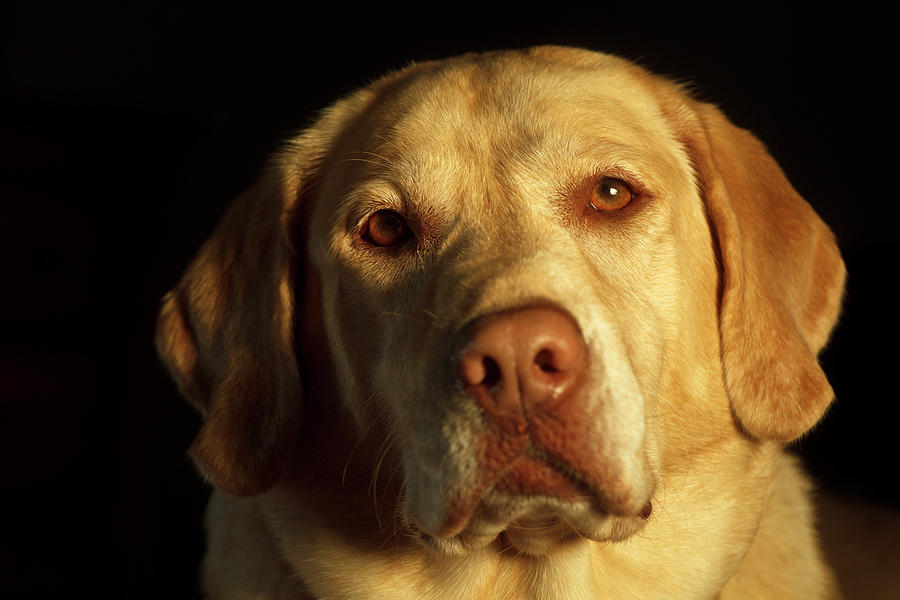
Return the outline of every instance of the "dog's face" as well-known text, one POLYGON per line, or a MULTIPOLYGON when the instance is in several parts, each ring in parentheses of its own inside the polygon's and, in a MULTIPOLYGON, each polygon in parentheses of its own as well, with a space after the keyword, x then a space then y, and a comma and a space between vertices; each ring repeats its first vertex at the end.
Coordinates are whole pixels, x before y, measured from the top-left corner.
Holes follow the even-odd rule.
POLYGON ((574 73, 549 69, 539 61, 522 61, 513 69, 496 61, 472 59, 450 68, 424 69, 384 94, 375 110, 330 160, 333 167, 321 181, 309 230, 310 261, 321 279, 325 326, 339 374, 344 402, 362 424, 383 420, 401 450, 406 484, 404 509, 415 524, 436 539, 458 535, 491 541, 512 522, 530 524, 560 519, 591 539, 617 538, 634 531, 653 491, 659 458, 656 435, 647 420, 659 402, 663 366, 684 351, 682 332, 702 327, 704 338, 716 347, 715 290, 715 272, 709 232, 685 152, 672 142, 674 134, 642 87, 615 69, 574 73), (498 369, 493 382, 464 377, 465 353, 478 344, 488 345, 476 367, 498 369), (580 364, 550 374, 534 361, 542 349, 553 354, 578 353, 580 364))
POLYGON ((403 475, 402 513, 423 539, 449 552, 488 543, 502 533, 519 551, 543 553, 574 534, 599 541, 624 539, 641 528, 669 471, 683 467, 702 449, 733 440, 792 439, 816 422, 832 395, 814 360, 836 317, 844 275, 830 234, 750 136, 733 128, 713 109, 694 104, 677 88, 617 58, 548 47, 529 52, 472 56, 409 67, 340 102, 281 155, 267 180, 232 210, 163 309, 159 344, 184 391, 208 417, 192 452, 212 482, 232 491, 251 494, 278 481, 277 456, 292 451, 301 395, 302 349, 310 328, 321 330, 340 403, 361 437, 380 436, 392 449, 403 475))

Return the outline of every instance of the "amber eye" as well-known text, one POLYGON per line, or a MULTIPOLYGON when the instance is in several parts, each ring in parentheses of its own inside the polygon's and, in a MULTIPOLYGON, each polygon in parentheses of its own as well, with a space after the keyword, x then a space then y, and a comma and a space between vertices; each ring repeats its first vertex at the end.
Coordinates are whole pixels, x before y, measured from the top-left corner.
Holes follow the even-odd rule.
POLYGON ((592 208, 598 211, 612 211, 620 209, 629 204, 633 198, 633 192, 625 182, 619 179, 608 177, 604 177, 593 187, 589 203, 592 208))
POLYGON ((385 247, 399 244, 410 238, 412 233, 409 227, 403 218, 395 212, 390 210, 379 210, 370 216, 364 228, 363 237, 373 245, 385 247))

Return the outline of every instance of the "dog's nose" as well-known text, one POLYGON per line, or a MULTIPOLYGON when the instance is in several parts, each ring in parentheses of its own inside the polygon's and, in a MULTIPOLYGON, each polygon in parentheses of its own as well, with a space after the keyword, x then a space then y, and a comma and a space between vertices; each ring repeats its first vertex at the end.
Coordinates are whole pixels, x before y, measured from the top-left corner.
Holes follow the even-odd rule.
POLYGON ((543 306, 530 306, 481 317, 464 329, 458 361, 458 377, 489 416, 528 418, 548 408, 577 388, 586 370, 587 356, 586 346, 578 326, 570 315, 556 308, 543 306))

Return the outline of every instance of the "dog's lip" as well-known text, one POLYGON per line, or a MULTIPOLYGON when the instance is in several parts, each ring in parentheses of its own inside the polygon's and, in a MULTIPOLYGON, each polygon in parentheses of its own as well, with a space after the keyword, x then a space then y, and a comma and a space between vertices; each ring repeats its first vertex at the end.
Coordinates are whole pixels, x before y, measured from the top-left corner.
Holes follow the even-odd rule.
POLYGON ((489 520, 473 519, 463 531, 448 537, 438 537, 419 531, 419 538, 425 546, 443 554, 460 555, 494 546, 500 552, 508 550, 534 556, 547 556, 569 545, 591 541, 600 543, 621 541, 637 533, 644 527, 646 520, 640 516, 624 517, 590 511, 566 515, 536 513, 518 516, 508 523, 493 522, 489 520))
POLYGON ((526 530, 545 529, 553 527, 557 525, 561 522, 559 518, 554 516, 525 516, 512 521, 506 529, 517 529, 526 530))
POLYGON ((588 513, 604 515, 613 514, 622 517, 638 516, 645 520, 652 512, 651 493, 641 502, 638 496, 627 502, 631 508, 618 504, 608 505, 607 491, 601 484, 588 478, 562 461, 554 458, 531 443, 528 447, 521 455, 510 461, 502 475, 495 480, 485 497, 495 494, 511 497, 546 499, 557 507, 549 517, 538 515, 532 517, 538 521, 567 514, 570 507, 573 513, 585 514, 582 506, 590 507, 588 513))
POLYGON ((652 505, 649 497, 641 511, 631 515, 618 515, 607 512, 597 499, 583 498, 574 501, 544 496, 509 495, 493 489, 483 497, 462 528, 452 532, 427 532, 412 521, 407 522, 415 536, 425 547, 442 554, 461 555, 493 546, 499 551, 509 550, 535 556, 549 555, 569 544, 592 541, 601 543, 622 541, 641 531, 648 522, 652 505))
POLYGON ((510 528, 524 535, 527 530, 558 529, 562 524, 566 531, 573 530, 582 537, 599 541, 621 536, 606 534, 609 521, 619 522, 644 521, 650 516, 652 491, 638 504, 639 498, 634 498, 630 508, 623 510, 621 506, 608 506, 602 490, 598 492, 576 472, 555 461, 547 460, 545 455, 530 448, 509 462, 507 468, 495 479, 469 489, 467 493, 456 496, 462 501, 449 506, 442 523, 428 527, 413 517, 410 522, 415 524, 416 529, 430 538, 438 540, 449 540, 459 536, 491 541, 510 528), (527 468, 525 474, 536 474, 537 480, 552 481, 549 486, 538 485, 533 481, 519 481, 517 485, 510 485, 508 477, 512 472, 510 466, 523 463, 527 468), (549 480, 549 475, 554 475, 557 479, 549 480))
POLYGON ((616 515, 606 510, 597 498, 585 497, 575 500, 568 500, 550 496, 534 496, 510 495, 494 490, 486 495, 464 529, 462 535, 475 534, 480 536, 495 535, 512 530, 521 535, 532 533, 544 535, 550 532, 567 533, 575 532, 582 537, 599 541, 609 539, 605 529, 610 523, 634 522, 637 527, 649 518, 650 500, 646 502, 642 511, 633 515, 616 515))
POLYGON ((545 555, 550 553, 553 549, 570 542, 584 538, 583 534, 561 519, 557 518, 526 518, 510 523, 508 527, 501 532, 500 537, 504 543, 521 553, 533 555, 545 555))

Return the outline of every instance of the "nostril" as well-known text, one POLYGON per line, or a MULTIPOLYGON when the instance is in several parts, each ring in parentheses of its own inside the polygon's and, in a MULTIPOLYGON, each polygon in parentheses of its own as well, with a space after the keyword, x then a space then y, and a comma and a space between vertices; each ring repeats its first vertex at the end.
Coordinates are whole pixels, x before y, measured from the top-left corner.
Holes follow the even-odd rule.
POLYGON ((464 356, 460 363, 460 377, 464 385, 476 387, 481 386, 491 389, 501 383, 502 377, 502 373, 500 365, 492 356, 475 353, 464 356))
POLYGON ((554 373, 559 372, 560 369, 556 366, 554 354, 548 349, 541 349, 534 358, 534 363, 538 366, 540 370, 546 373, 554 373))
POLYGON ((481 383, 489 389, 493 388, 500 384, 502 378, 499 364, 491 356, 485 356, 482 361, 482 366, 484 370, 484 375, 481 383))

